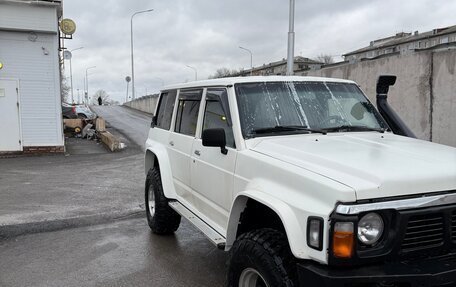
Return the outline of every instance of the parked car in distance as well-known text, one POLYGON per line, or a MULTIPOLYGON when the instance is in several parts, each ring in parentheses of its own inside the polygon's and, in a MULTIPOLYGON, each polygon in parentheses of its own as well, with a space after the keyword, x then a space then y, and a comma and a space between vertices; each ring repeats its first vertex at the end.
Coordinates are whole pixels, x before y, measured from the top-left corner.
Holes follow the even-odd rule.
POLYGON ((85 105, 75 105, 76 111, 78 118, 94 120, 97 116, 97 114, 90 110, 90 108, 85 105))
POLYGON ((62 117, 65 119, 74 119, 78 118, 78 116, 76 112, 76 107, 73 106, 65 103, 62 103, 62 117))
POLYGON ((304 286, 308 287, 371 286, 456 286, 456 148, 417 139, 387 102, 388 89, 397 79, 393 76, 381 76, 377 84, 377 110, 354 81, 313 77, 282 77, 272 76, 216 79, 170 86, 161 91, 145 147, 145 204, 148 224, 155 234, 170 234, 178 229, 182 215, 200 230, 219 248, 229 252, 227 284, 231 287, 261 286, 278 287, 304 286))
POLYGON ((66 109, 67 114, 64 115, 70 116, 72 116, 67 118, 75 118, 88 119, 92 120, 96 118, 97 117, 96 113, 92 112, 89 107, 88 107, 84 105, 73 105, 65 103, 62 103, 62 110, 64 106, 66 109), (76 117, 73 117, 75 113, 76 117))

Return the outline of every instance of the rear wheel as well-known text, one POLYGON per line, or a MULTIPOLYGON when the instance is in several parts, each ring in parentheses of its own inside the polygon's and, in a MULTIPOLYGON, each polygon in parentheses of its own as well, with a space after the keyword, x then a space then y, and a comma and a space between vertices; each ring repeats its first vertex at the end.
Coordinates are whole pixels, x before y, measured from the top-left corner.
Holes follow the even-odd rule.
POLYGON ((148 223, 152 231, 157 234, 170 234, 176 231, 180 224, 181 216, 172 209, 168 204, 169 200, 164 196, 159 168, 155 167, 150 169, 147 176, 145 190, 145 203, 148 223))
POLYGON ((286 236, 281 232, 271 229, 266 228, 252 231, 244 234, 239 237, 234 244, 230 252, 228 276, 228 287, 288 287, 297 286, 295 259, 291 253, 286 236))

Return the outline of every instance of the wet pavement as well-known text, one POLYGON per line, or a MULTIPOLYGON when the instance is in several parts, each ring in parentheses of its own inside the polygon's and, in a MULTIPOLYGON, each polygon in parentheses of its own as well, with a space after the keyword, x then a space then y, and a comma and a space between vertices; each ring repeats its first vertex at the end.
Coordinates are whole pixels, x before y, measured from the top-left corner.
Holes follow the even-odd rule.
POLYGON ((0 230, 2 221, 31 222, 33 228, 28 230, 36 233, 2 239, 0 234, 0 287, 31 286, 45 287, 62 286, 205 286, 224 286, 227 254, 214 246, 196 229, 184 219, 174 236, 158 236, 151 233, 143 214, 133 214, 110 219, 110 223, 101 223, 91 219, 91 215, 106 212, 132 211, 132 207, 143 210, 144 186, 143 148, 152 116, 123 107, 115 106, 111 107, 103 106, 94 108, 98 114, 106 119, 111 132, 127 140, 127 148, 121 152, 107 153, 97 145, 88 154, 79 149, 66 156, 47 156, 0 159, 0 230), (40 224, 32 223, 38 219, 46 220, 40 224), (95 223, 100 224, 83 227, 76 227, 95 223), (71 220, 61 221, 62 216, 71 220))
POLYGON ((165 286, 169 287, 180 286, 223 286, 225 281, 226 265, 226 254, 215 247, 198 231, 193 228, 187 221, 183 221, 174 236, 158 236, 151 233, 144 218, 131 220, 118 221, 114 223, 45 233, 26 235, 5 241, 0 241, 0 287, 19 286, 49 287, 98 286, 165 286))

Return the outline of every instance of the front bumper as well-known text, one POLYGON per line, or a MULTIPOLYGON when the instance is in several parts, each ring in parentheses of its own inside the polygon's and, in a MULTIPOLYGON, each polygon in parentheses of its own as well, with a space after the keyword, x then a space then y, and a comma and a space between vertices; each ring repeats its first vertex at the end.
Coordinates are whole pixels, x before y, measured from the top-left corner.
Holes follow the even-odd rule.
POLYGON ((298 263, 298 274, 300 286, 311 287, 323 287, 327 286, 334 287, 345 287, 354 286, 358 287, 379 286, 398 286, 403 287, 416 286, 420 287, 431 286, 435 287, 440 286, 456 286, 456 254, 446 256, 432 259, 426 259, 409 262, 385 263, 381 265, 367 266, 353 268, 337 267, 330 267, 307 262, 302 263, 298 263))

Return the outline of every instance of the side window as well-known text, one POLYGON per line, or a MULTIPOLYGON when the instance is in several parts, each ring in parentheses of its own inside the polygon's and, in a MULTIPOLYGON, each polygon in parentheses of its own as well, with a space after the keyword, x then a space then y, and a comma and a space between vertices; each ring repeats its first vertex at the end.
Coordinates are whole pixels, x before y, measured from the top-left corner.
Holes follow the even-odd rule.
POLYGON ((206 97, 206 104, 203 123, 203 130, 214 128, 223 128, 225 131, 227 146, 230 147, 235 148, 235 144, 234 137, 231 124, 230 123, 230 117, 227 98, 227 93, 226 89, 208 89, 206 97))
POLYGON ((202 90, 192 90, 190 91, 181 91, 179 95, 179 99, 176 120, 175 131, 179 133, 191 136, 195 136, 197 124, 199 109, 202 96, 202 90))
POLYGON ((157 112, 156 123, 156 127, 164 129, 169 130, 171 123, 172 116, 174 108, 177 91, 173 90, 174 91, 170 91, 163 93, 162 93, 159 104, 157 112))

